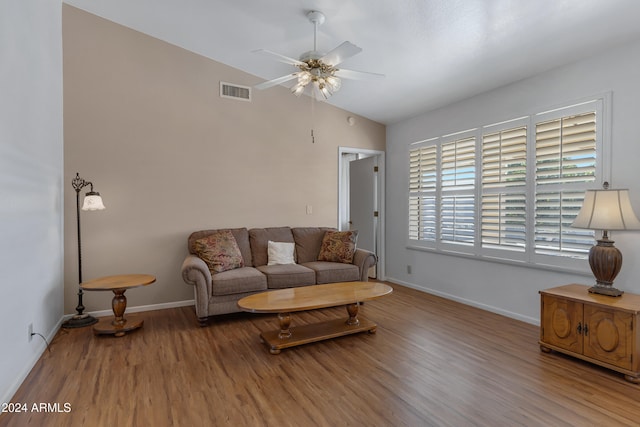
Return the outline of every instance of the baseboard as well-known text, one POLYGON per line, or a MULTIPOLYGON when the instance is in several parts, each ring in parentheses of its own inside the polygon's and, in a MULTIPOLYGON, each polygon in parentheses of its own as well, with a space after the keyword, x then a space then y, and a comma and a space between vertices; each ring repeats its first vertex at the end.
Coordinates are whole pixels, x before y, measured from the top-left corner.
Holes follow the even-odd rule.
POLYGON ((394 283, 427 293, 458 302, 484 310, 498 314, 521 321, 538 326, 540 325, 539 319, 526 316, 499 308, 463 298, 453 295, 418 285, 393 278, 387 277, 386 280, 390 282, 394 283))
MULTIPOLYGON (((181 301, 166 303, 147 305, 140 306, 126 307, 126 313, 132 313, 149 311, 158 310, 181 307, 186 306, 191 306, 195 305, 195 300, 187 300, 185 301, 181 301)), ((113 310, 101 310, 86 313, 96 317, 113 316, 113 310)), ((73 316, 73 314, 65 315, 63 321, 67 320, 73 316)))
POLYGON ((63 323, 64 319, 60 319, 54 327, 45 335, 46 343, 42 340, 40 336, 34 334, 33 338, 37 343, 38 349, 23 367, 13 382, 9 387, 0 397, 0 403, 9 403, 22 384, 43 354, 47 349, 47 345, 50 344, 63 323))

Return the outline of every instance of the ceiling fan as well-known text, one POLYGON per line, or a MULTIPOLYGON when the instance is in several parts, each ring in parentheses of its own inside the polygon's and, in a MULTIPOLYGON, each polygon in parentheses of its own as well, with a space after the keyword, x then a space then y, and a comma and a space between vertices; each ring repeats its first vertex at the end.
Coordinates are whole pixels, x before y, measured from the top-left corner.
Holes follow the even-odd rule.
POLYGON ((327 53, 317 51, 317 28, 325 22, 325 15, 318 11, 310 11, 306 15, 310 22, 314 24, 314 43, 313 50, 303 53, 298 60, 264 49, 260 49, 253 52, 269 55, 282 62, 295 66, 299 71, 253 86, 257 89, 266 89, 292 80, 297 79, 291 90, 296 96, 300 96, 310 84, 312 88, 312 93, 319 99, 327 99, 341 88, 341 78, 353 79, 372 78, 384 78, 383 74, 374 73, 343 69, 336 67, 345 60, 361 52, 361 48, 347 41, 327 53))

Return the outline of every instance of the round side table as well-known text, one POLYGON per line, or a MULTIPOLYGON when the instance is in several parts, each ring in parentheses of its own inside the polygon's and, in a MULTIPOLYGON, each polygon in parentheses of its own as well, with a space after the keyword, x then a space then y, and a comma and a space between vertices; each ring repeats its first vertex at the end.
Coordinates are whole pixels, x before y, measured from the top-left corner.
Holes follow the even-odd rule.
POLYGON ((144 274, 129 274, 127 275, 120 275, 108 276, 91 280, 80 284, 81 289, 88 291, 102 291, 109 290, 113 292, 112 307, 115 318, 111 321, 105 318, 101 319, 93 327, 94 334, 112 334, 117 337, 125 336, 125 333, 142 327, 144 321, 134 316, 124 318, 127 302, 125 295, 126 290, 132 288, 150 285, 156 281, 155 276, 144 274))

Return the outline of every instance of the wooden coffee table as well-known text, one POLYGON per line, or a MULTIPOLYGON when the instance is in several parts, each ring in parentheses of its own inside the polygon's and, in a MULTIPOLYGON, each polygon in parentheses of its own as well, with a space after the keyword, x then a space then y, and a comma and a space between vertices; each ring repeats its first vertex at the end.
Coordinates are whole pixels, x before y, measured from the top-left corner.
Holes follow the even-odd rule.
POLYGON ((126 275, 121 275, 109 276, 91 280, 80 284, 81 288, 88 291, 100 291, 109 290, 113 292, 112 307, 115 318, 111 321, 104 319, 99 319, 98 323, 93 327, 94 334, 112 334, 117 337, 125 336, 125 333, 136 329, 142 327, 144 321, 135 316, 131 316, 125 319, 124 314, 126 309, 127 301, 124 294, 127 289, 148 285, 153 283, 157 280, 153 275, 141 274, 130 274, 126 275))
POLYGON ((384 283, 372 282, 340 282, 337 283, 290 288, 264 292, 245 297, 238 301, 238 305, 242 310, 255 313, 278 313, 280 329, 276 331, 264 332, 260 335, 262 343, 268 344, 271 354, 278 354, 282 349, 318 341, 357 333, 367 331, 371 333, 376 333, 376 324, 366 319, 357 317, 359 304, 361 302, 375 299, 391 293, 393 289, 384 283), (349 317, 300 326, 290 328, 291 320, 291 312, 303 311, 345 305, 349 317))

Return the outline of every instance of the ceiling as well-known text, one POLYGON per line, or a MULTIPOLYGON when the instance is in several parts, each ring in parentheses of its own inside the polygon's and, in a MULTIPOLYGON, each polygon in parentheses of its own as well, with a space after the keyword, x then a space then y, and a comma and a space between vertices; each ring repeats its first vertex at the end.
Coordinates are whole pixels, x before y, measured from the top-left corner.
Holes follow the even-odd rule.
POLYGON ((318 50, 329 51, 347 39, 364 50, 341 64, 344 68, 386 74, 383 80, 343 80, 342 88, 328 101, 334 105, 384 124, 391 124, 422 113, 581 59, 628 41, 640 39, 640 0, 282 0, 63 0, 68 4, 128 27, 268 80, 296 71, 294 67, 251 52, 262 48, 295 58, 313 48, 313 26, 306 18, 307 11, 318 10, 326 14, 326 21, 318 30, 318 50))

